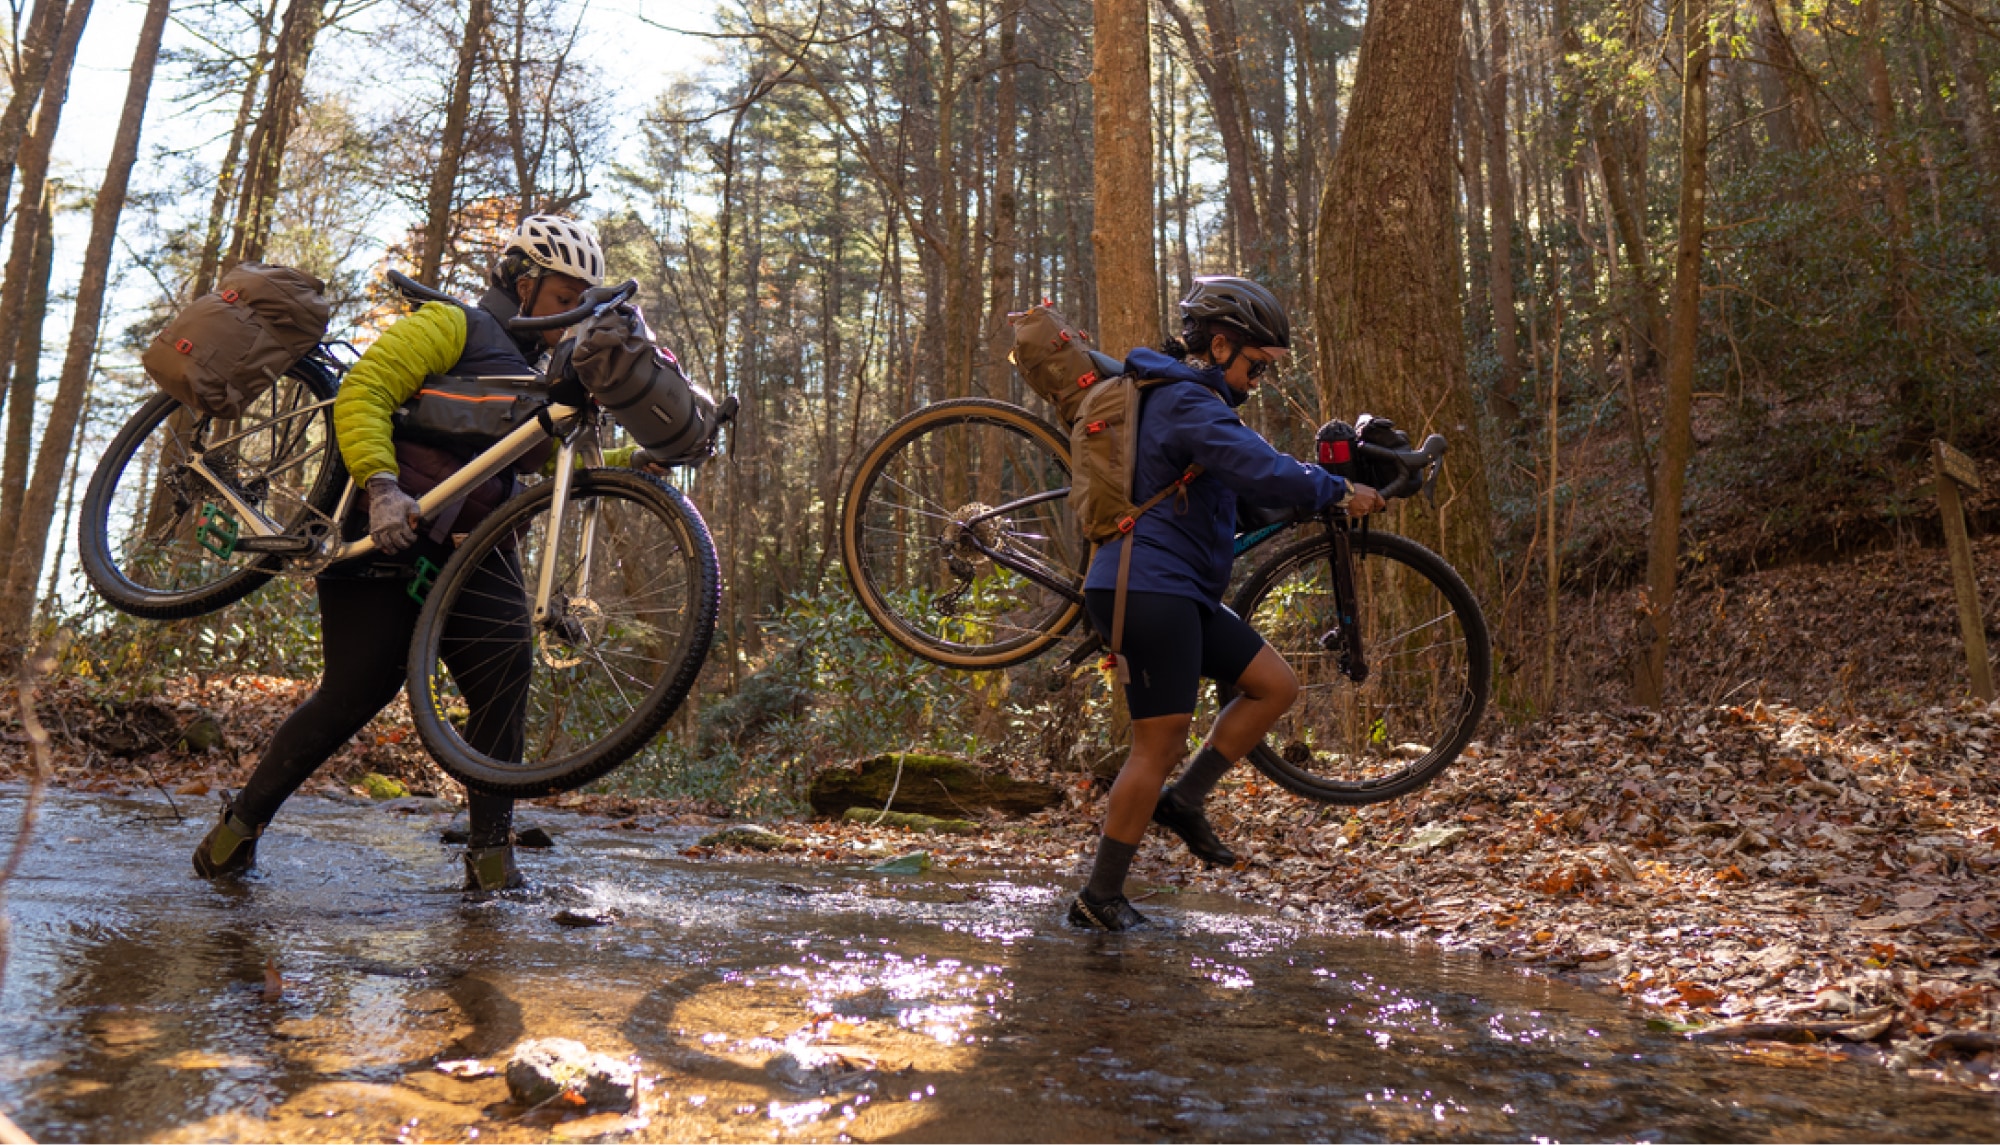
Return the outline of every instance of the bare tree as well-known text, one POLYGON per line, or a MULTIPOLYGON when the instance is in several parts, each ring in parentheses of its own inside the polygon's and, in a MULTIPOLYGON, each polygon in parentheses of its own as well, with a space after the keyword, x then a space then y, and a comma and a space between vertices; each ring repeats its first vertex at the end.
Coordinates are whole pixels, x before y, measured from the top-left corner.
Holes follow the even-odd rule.
POLYGON ((1091 237, 1096 256, 1099 341, 1112 354, 1156 341, 1160 335, 1154 301, 1156 276, 1153 245, 1152 144, 1150 97, 1150 38, 1146 0, 1095 0, 1093 91, 1096 151, 1094 224, 1091 237))

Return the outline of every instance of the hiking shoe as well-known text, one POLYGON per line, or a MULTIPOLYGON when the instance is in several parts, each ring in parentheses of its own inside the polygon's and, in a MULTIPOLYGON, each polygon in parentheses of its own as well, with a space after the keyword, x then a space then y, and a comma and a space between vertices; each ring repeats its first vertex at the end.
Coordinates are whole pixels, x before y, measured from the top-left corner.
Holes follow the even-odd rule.
POLYGON ((516 864, 511 843, 481 848, 469 848, 464 854, 466 880, 462 889, 467 892, 484 893, 523 888, 527 883, 516 864))
POLYGON ((241 874, 253 866, 257 839, 263 831, 263 825, 252 826, 234 814, 232 804, 225 799, 221 820, 202 840, 193 854, 193 866, 200 878, 213 879, 241 874))
POLYGON ((1199 804, 1188 808, 1170 789, 1158 799, 1152 818, 1154 822, 1171 830, 1184 842, 1192 854, 1210 866, 1231 867, 1238 861, 1236 854, 1218 837, 1199 804))
POLYGON ((1079 893, 1069 906, 1068 919, 1070 925, 1080 928, 1107 931, 1124 931, 1146 926, 1148 919, 1136 910, 1125 896, 1119 895, 1100 902, 1085 891, 1079 893))

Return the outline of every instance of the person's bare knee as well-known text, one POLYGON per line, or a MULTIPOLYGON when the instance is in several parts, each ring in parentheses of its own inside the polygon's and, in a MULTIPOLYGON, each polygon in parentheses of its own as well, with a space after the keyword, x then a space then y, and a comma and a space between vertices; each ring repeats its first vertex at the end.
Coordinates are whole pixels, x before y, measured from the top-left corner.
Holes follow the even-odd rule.
POLYGON ((1286 661, 1273 649, 1266 644, 1246 668, 1234 686, 1245 696, 1261 705, 1273 705, 1281 711, 1290 707, 1297 697, 1300 686, 1297 676, 1286 661))

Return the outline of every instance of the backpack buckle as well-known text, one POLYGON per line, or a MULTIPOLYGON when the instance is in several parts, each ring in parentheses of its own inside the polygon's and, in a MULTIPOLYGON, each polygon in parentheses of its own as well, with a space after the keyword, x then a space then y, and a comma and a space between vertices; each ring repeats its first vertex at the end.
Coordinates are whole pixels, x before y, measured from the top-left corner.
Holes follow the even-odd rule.
POLYGON ((1118 529, 1121 534, 1130 533, 1136 525, 1136 517, 1128 515, 1119 519, 1117 525, 1118 529))
POLYGON ((1088 423, 1085 428, 1086 435, 1094 435, 1104 431, 1108 426, 1107 422, 1100 420, 1088 423))
POLYGON ((1099 380, 1095 371, 1085 373, 1077 381, 1078 388, 1086 388, 1099 380))
POLYGON ((190 354, 195 346, 190 339, 182 338, 174 344, 176 350, 185 355, 190 354))
POLYGON ((234 303, 238 301, 240 297, 240 292, 233 288, 221 291, 220 296, 225 302, 234 303))

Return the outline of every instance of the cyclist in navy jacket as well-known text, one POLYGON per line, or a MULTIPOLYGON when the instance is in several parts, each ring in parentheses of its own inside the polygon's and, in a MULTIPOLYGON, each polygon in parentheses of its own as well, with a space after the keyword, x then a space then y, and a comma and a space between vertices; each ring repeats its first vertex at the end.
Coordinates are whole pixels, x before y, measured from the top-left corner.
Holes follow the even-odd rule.
POLYGON ((1282 454, 1235 415, 1267 369, 1290 353, 1289 321, 1274 295, 1254 281, 1231 277, 1200 278, 1181 304, 1183 336, 1161 350, 1137 349, 1125 361, 1127 374, 1166 381, 1143 391, 1132 496, 1139 503, 1179 479, 1191 464, 1203 469, 1182 496, 1168 499, 1140 518, 1132 534, 1099 548, 1085 581, 1087 611, 1100 633, 1111 631, 1120 544, 1135 544, 1128 579, 1122 654, 1131 677, 1125 691, 1132 724, 1132 749, 1113 787, 1091 876, 1068 911, 1073 926, 1125 930, 1145 921, 1123 894, 1124 879, 1150 820, 1175 831, 1197 857, 1212 865, 1233 865, 1237 858, 1211 828, 1202 805, 1225 771, 1257 744, 1297 697, 1298 680, 1286 662, 1222 602, 1232 564, 1237 498, 1263 505, 1316 511, 1334 505, 1357 517, 1385 506, 1378 492, 1282 454), (1171 787, 1162 786, 1186 747, 1199 682, 1203 676, 1234 687, 1238 694, 1221 712, 1206 742, 1171 787))

